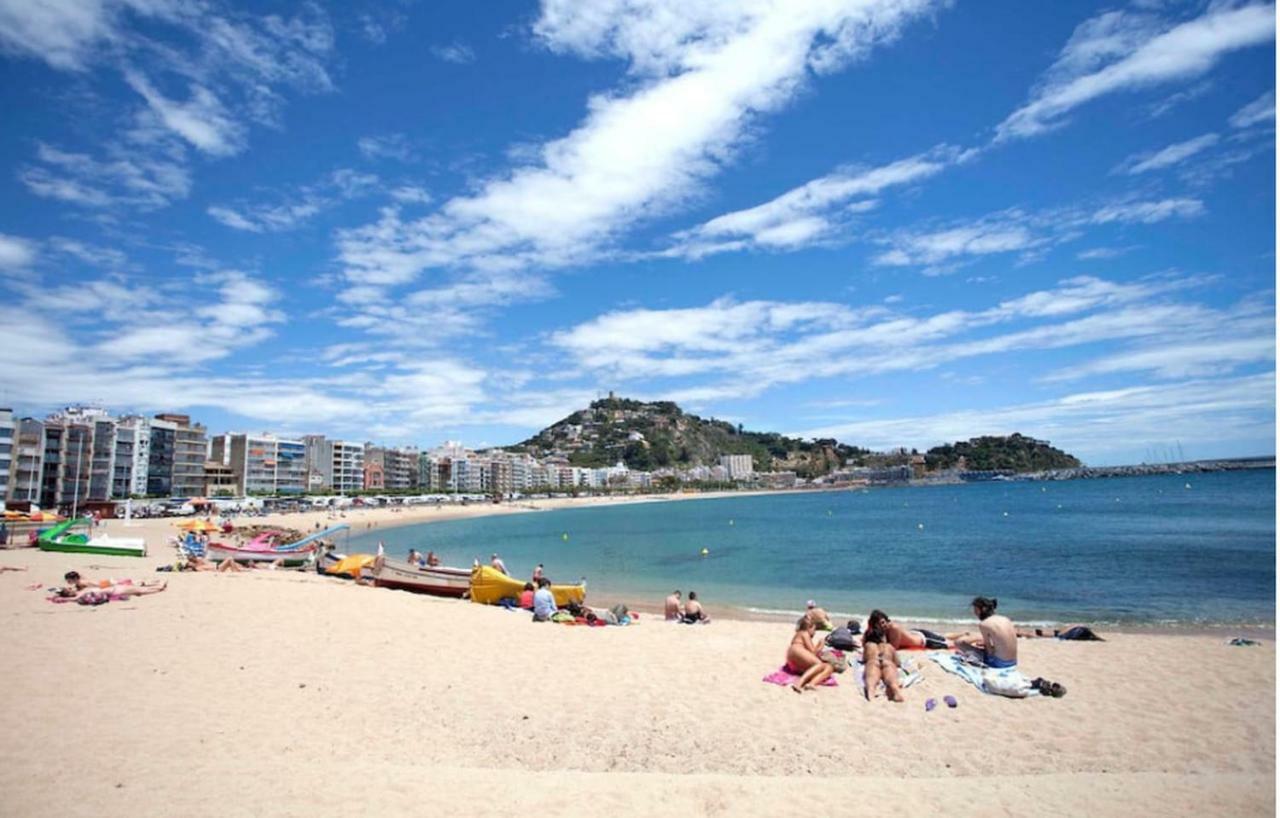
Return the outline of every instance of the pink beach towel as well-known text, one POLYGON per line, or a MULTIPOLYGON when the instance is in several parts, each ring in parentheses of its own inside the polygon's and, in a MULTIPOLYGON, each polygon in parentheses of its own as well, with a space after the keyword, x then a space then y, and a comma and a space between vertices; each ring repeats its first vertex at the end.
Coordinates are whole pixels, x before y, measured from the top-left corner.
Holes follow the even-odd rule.
MULTIPOLYGON (((762 681, 768 683, 784 686, 794 684, 801 676, 791 673, 785 665, 775 671, 763 677, 762 681)), ((821 686, 839 686, 834 676, 829 676, 825 681, 821 683, 821 686)))

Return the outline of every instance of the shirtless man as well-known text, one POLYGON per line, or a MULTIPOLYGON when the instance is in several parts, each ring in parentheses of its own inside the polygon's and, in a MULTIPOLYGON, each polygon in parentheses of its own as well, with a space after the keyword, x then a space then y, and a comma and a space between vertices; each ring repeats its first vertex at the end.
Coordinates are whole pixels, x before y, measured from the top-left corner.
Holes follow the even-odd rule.
POLYGON ((939 650, 952 647, 951 642, 939 634, 923 629, 907 629, 890 619, 883 611, 873 609, 868 618, 868 630, 879 629, 885 635, 885 641, 897 650, 908 649, 926 649, 939 650))
POLYGON ((664 607, 665 619, 668 621, 678 621, 682 618, 681 603, 681 592, 675 589, 665 600, 664 607))
POLYGON ((688 596, 688 600, 685 605, 683 622, 690 624, 700 623, 705 624, 710 622, 709 618, 706 614, 697 598, 696 592, 690 591, 688 596))
POLYGON ((493 553, 491 556, 491 566, 505 575, 509 575, 506 566, 497 553, 493 553))
POLYGON ((967 633, 957 637, 955 643, 957 648, 977 653, 987 667, 1003 669, 1017 667, 1017 637, 1014 625, 1007 617, 995 613, 998 603, 996 599, 978 596, 972 601, 972 608, 979 621, 979 637, 967 633))

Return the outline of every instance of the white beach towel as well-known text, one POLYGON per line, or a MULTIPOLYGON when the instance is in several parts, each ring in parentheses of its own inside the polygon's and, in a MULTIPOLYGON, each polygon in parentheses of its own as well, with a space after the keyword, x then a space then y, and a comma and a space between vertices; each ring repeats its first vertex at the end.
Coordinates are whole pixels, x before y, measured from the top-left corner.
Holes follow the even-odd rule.
POLYGON ((985 693, 1014 698, 1023 698, 1031 696, 1039 696, 1040 692, 1032 687, 1030 682, 1016 667, 999 669, 981 666, 965 659, 962 655, 941 651, 928 653, 929 658, 938 664, 945 670, 966 680, 985 693))

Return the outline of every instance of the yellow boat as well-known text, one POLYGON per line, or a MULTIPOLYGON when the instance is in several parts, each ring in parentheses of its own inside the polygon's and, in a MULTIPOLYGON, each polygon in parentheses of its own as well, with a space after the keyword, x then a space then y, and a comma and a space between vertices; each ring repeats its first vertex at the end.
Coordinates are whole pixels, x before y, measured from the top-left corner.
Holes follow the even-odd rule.
MULTIPOLYGON (((470 586, 470 597, 473 602, 488 604, 495 604, 503 598, 518 598, 524 589, 525 581, 516 579, 506 575, 491 566, 476 566, 472 568, 470 586)), ((570 602, 582 603, 585 598, 586 583, 584 579, 581 583, 573 585, 552 585, 551 590, 557 606, 564 607, 570 602)))

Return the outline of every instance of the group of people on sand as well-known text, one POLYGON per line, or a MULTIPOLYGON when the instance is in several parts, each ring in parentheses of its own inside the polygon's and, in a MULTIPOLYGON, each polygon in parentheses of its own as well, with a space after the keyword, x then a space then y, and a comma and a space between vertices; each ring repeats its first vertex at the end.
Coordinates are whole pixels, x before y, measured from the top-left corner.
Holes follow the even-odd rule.
POLYGON ((676 589, 664 600, 664 616, 667 621, 688 624, 707 624, 711 621, 698 598, 697 593, 691 590, 688 595, 688 599, 682 603, 682 592, 676 589))
POLYGON ((834 630, 825 611, 810 600, 806 613, 798 620, 786 653, 786 669, 798 678, 791 686, 797 692, 815 689, 836 671, 836 650, 861 650, 865 672, 865 689, 868 700, 878 697, 882 682, 889 701, 905 702, 901 684, 901 660, 899 650, 959 650, 986 668, 1005 669, 1017 667, 1017 632, 1011 620, 996 613, 997 599, 980 596, 973 599, 971 606, 978 623, 976 634, 968 631, 943 635, 924 629, 909 629, 895 622, 883 611, 876 609, 869 614, 865 633, 857 620, 850 620, 844 628, 834 630), (819 629, 831 632, 821 637, 815 637, 819 629))

